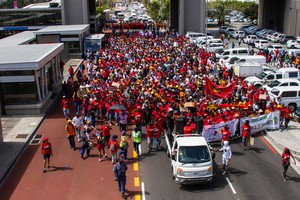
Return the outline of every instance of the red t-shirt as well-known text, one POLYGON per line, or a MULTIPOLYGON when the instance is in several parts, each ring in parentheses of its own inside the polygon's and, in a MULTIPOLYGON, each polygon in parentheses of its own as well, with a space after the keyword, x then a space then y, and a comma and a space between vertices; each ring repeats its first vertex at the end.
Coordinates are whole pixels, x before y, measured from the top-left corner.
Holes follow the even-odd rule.
POLYGON ((249 137, 250 135, 251 129, 250 125, 244 124, 242 126, 242 137, 249 137))
POLYGON ((65 109, 69 109, 69 101, 67 99, 63 99, 62 102, 62 107, 65 109))
POLYGON ((222 131, 221 129, 222 137, 222 141, 229 141, 230 137, 230 131, 225 129, 223 129, 222 131))
POLYGON ((42 148, 41 153, 44 154, 48 155, 52 153, 52 149, 51 144, 50 142, 43 142, 41 146, 42 148))
POLYGON ((102 128, 102 135, 103 137, 110 136, 110 130, 108 126, 106 125, 104 125, 100 128, 102 128))

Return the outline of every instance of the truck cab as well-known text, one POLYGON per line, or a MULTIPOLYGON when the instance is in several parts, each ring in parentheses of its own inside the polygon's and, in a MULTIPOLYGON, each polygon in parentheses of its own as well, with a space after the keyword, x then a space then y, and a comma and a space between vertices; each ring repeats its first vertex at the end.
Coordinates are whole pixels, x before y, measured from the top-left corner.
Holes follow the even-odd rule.
POLYGON ((199 135, 194 134, 190 136, 182 136, 180 135, 175 137, 172 147, 168 144, 168 149, 171 147, 171 150, 168 150, 171 154, 170 157, 172 169, 172 175, 176 183, 183 184, 193 184, 210 182, 213 177, 213 164, 214 154, 211 153, 211 149, 207 142, 206 142, 205 138, 199 135))

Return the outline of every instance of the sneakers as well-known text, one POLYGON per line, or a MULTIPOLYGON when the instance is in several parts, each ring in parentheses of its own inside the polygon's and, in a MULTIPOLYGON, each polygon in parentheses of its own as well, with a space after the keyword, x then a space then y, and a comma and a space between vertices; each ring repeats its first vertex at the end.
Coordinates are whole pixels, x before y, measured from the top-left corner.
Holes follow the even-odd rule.
POLYGON ((127 198, 124 193, 122 193, 122 197, 123 199, 127 199, 127 198))
POLYGON ((85 159, 83 155, 81 155, 81 158, 84 160, 85 159))
POLYGON ((99 162, 102 162, 102 160, 103 159, 99 158, 99 162))
POLYGON ((104 158, 107 158, 107 154, 106 155, 105 153, 104 158))
POLYGON ((223 171, 222 175, 225 175, 226 173, 226 171, 223 171))
POLYGON ((288 180, 284 179, 284 183, 285 182, 288 180))
POLYGON ((46 173, 46 169, 45 170, 44 168, 43 173, 46 173))

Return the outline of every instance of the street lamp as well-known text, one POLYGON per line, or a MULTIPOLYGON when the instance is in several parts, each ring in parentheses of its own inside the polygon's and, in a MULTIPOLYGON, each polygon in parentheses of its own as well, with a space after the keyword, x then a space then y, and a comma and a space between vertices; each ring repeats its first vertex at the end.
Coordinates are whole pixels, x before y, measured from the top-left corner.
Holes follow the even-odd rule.
POLYGON ((207 21, 208 15, 208 0, 206 0, 205 5, 205 24, 206 38, 206 44, 205 42, 206 51, 207 53, 207 47, 208 43, 207 45, 208 40, 207 42, 208 38, 207 34, 208 24, 208 19, 207 21))

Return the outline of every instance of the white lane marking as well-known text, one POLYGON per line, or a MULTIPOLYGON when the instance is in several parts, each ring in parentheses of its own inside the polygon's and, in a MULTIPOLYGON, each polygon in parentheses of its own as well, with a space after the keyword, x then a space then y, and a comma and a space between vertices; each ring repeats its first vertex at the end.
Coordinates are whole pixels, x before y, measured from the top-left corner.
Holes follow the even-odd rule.
POLYGON ((144 182, 141 182, 142 198, 142 200, 146 200, 145 193, 145 189, 144 182))
POLYGON ((235 193, 236 195, 236 192, 233 186, 227 176, 226 179, 234 195, 235 193))

